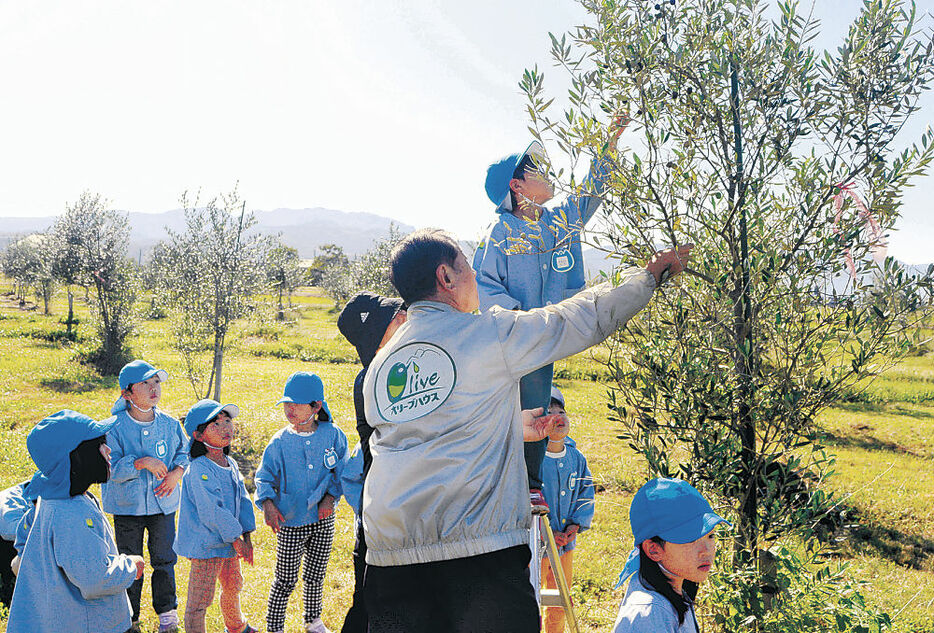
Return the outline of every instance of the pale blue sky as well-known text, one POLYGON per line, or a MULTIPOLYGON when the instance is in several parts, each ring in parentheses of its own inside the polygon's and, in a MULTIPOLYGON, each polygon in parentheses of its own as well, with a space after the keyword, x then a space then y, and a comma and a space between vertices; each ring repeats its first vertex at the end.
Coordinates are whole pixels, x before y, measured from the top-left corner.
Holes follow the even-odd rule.
MULTIPOLYGON (((0 139, 0 216, 53 215, 87 188, 104 194, 120 209, 155 213, 177 207, 182 190, 201 188, 210 195, 230 188, 236 180, 248 204, 256 209, 320 207, 385 214, 416 226, 442 226, 468 239, 476 237, 492 216, 482 185, 486 165, 495 158, 527 145, 525 102, 517 87, 523 69, 537 63, 558 92, 561 73, 550 66, 548 31, 563 32, 586 17, 571 0, 406 0, 258 0, 50 1, 0 4, 0 139)), ((892 237, 890 253, 912 263, 933 260, 932 180, 926 179, 908 195, 899 232, 892 237)), ((816 14, 824 20, 821 45, 836 45, 861 4, 860 0, 818 0, 816 14)), ((934 117, 934 100, 929 94, 911 132, 915 138, 934 117)))

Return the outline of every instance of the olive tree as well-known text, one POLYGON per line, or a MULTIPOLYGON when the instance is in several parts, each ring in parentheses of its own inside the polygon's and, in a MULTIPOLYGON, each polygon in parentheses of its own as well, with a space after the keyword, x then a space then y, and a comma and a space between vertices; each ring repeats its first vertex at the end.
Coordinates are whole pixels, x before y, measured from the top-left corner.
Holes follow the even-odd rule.
POLYGON ((910 308, 931 279, 914 277, 884 252, 884 235, 897 221, 903 189, 926 170, 934 154, 930 130, 900 149, 895 138, 918 109, 918 98, 934 77, 934 49, 929 32, 920 31, 913 5, 899 0, 868 0, 836 51, 820 52, 812 45, 819 25, 792 0, 772 5, 762 0, 582 1, 591 22, 552 39, 552 58, 571 78, 564 111, 557 113, 539 70, 527 70, 522 80, 534 136, 558 150, 549 160, 553 178, 564 174, 553 166, 607 154, 613 164, 597 226, 589 233, 591 242, 623 262, 643 261, 661 245, 696 244, 694 260, 679 284, 665 289, 612 343, 609 402, 631 447, 643 455, 653 476, 683 476, 723 501, 735 521, 736 565, 756 565, 760 549, 788 536, 810 542, 817 522, 836 502, 820 485, 832 469, 832 458, 816 440, 816 416, 908 350, 920 313, 910 308), (609 142, 608 121, 623 111, 633 117, 634 151, 616 151, 609 142))
POLYGON ((277 293, 278 305, 276 320, 285 321, 285 312, 283 298, 287 298, 290 309, 292 294, 301 282, 302 276, 301 260, 296 249, 283 245, 281 242, 268 251, 266 266, 267 281, 273 290, 277 293))
POLYGON ((159 259, 154 261, 161 271, 161 284, 175 315, 175 346, 181 353, 186 364, 186 373, 197 397, 210 397, 220 401, 223 375, 223 363, 230 330, 235 320, 249 313, 253 307, 252 300, 265 286, 265 265, 271 244, 269 238, 248 231, 257 222, 235 189, 199 207, 197 198, 190 202, 186 193, 180 199, 185 210, 186 230, 180 233, 169 231, 169 239, 159 247, 159 259), (203 351, 210 351, 210 357, 205 361, 203 351))
POLYGON ((69 287, 69 332, 73 321, 71 284, 77 284, 94 291, 90 304, 100 347, 90 353, 89 358, 103 373, 116 373, 130 357, 127 340, 135 325, 135 304, 139 290, 137 269, 127 256, 129 233, 128 216, 107 208, 109 203, 98 194, 84 192, 75 203, 67 206, 65 212, 57 219, 50 232, 50 247, 54 255, 52 262, 54 274, 69 287))

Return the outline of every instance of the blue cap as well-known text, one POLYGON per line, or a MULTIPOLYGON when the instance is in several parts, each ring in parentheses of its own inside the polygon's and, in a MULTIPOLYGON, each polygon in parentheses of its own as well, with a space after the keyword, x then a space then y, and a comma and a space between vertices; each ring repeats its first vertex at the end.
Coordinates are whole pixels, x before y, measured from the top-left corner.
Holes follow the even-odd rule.
POLYGON ((123 366, 119 374, 119 385, 121 390, 125 390, 132 384, 145 381, 154 376, 158 375, 162 382, 168 381, 169 376, 165 370, 157 369, 147 362, 142 360, 135 360, 123 366))
POLYGON ((27 449, 38 469, 29 486, 31 494, 48 498, 69 498, 71 466, 69 455, 78 445, 87 440, 103 436, 115 425, 117 419, 113 418, 98 423, 88 416, 72 410, 61 410, 42 420, 31 430, 26 439, 27 449))
POLYGON ((552 385, 550 398, 559 402, 562 407, 565 407, 565 400, 560 390, 556 386, 552 385))
POLYGON ((544 157, 545 153, 541 144, 537 141, 533 141, 522 153, 508 155, 493 163, 488 167, 485 184, 485 189, 489 199, 499 208, 511 209, 511 201, 509 184, 513 177, 514 171, 524 157, 530 154, 535 157, 544 157))
POLYGON ((679 479, 656 478, 643 485, 635 495, 630 508, 630 521, 636 547, 632 551, 616 586, 620 585, 639 568, 639 546, 645 541, 657 536, 667 542, 678 544, 690 543, 709 533, 720 523, 731 524, 715 513, 710 505, 698 491, 687 482, 679 479))
POLYGON ((288 402, 300 404, 309 404, 313 402, 321 402, 323 411, 327 414, 328 420, 332 419, 324 397, 324 389, 323 382, 319 376, 310 372, 295 372, 287 379, 282 396, 276 404, 288 402))
POLYGON ((185 418, 184 427, 189 436, 193 438, 193 432, 201 425, 211 420, 218 415, 223 410, 232 418, 238 417, 240 411, 238 406, 233 404, 226 404, 222 405, 215 400, 207 399, 203 399, 191 407, 185 418))

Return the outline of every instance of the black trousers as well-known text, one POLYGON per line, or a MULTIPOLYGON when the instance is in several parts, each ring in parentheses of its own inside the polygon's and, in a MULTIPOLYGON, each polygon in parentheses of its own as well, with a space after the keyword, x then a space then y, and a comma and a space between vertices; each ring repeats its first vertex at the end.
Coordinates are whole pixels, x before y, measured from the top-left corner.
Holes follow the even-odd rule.
POLYGON ((340 633, 368 633, 368 619, 364 596, 364 580, 367 567, 365 560, 367 548, 365 541, 362 521, 358 517, 355 523, 356 529, 356 539, 353 554, 354 580, 354 587, 351 606, 346 615, 340 633))
MULTIPOLYGON (((146 542, 149 551, 151 567, 152 602, 155 614, 162 614, 177 608, 175 569, 177 558, 173 548, 175 537, 175 513, 138 516, 128 515, 114 515, 115 540, 119 552, 123 554, 143 555, 144 530, 148 535, 146 542)), ((126 590, 131 604, 133 622, 140 620, 140 602, 144 578, 139 578, 126 590)))
POLYGON ((15 584, 16 577, 11 568, 11 562, 17 553, 13 546, 13 542, 4 539, 0 539, 0 602, 9 609, 15 584))
POLYGON ((386 567, 367 566, 364 590, 370 633, 535 633, 540 631, 540 618, 537 604, 527 571, 531 553, 527 544, 472 557, 414 565, 386 567))

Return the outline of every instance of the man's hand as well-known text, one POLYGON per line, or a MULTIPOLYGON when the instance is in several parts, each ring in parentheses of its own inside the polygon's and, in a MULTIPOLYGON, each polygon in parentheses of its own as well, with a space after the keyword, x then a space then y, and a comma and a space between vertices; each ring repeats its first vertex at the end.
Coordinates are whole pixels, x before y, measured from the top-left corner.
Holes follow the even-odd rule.
POLYGON ((157 497, 166 497, 172 494, 175 488, 181 480, 185 470, 180 466, 170 471, 168 471, 161 483, 156 487, 154 491, 157 497))
POLYGON ((318 519, 322 520, 334 514, 335 498, 327 492, 318 505, 318 519))
POLYGON ((523 428, 523 440, 526 442, 532 442, 539 441, 546 438, 553 431, 556 421, 560 414, 546 415, 543 416, 544 408, 540 407, 534 409, 520 411, 523 428))
POLYGON ((148 470, 158 479, 163 479, 166 475, 168 471, 167 466, 160 460, 154 457, 147 456, 138 459, 134 461, 134 467, 138 470, 148 470))
POLYGON ((136 578, 137 580, 143 577, 145 566, 144 560, 141 556, 135 555, 128 555, 128 558, 135 564, 136 568, 136 578))
POLYGON ((274 533, 278 532, 282 523, 284 522, 284 517, 271 499, 265 499, 262 503, 265 523, 271 528, 274 533))
POLYGON ((660 285, 666 281, 671 277, 683 271, 691 256, 691 252, 693 248, 693 244, 688 244, 677 247, 677 249, 667 249, 663 251, 656 252, 646 265, 646 269, 655 277, 656 284, 660 285))

